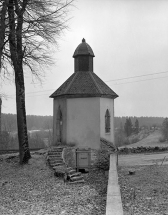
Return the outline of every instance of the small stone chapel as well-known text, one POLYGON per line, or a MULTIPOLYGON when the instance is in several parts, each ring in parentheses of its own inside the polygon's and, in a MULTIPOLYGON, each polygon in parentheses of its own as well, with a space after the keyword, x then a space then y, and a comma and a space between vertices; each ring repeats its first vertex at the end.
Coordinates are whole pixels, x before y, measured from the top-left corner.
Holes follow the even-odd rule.
POLYGON ((53 147, 61 143, 64 144, 74 144, 78 148, 85 148, 100 149, 100 139, 102 138, 114 144, 114 99, 119 96, 109 87, 94 73, 93 64, 94 53, 91 47, 86 43, 85 39, 82 39, 82 43, 79 44, 75 51, 73 55, 74 61, 74 73, 49 97, 54 99, 53 100, 53 147))

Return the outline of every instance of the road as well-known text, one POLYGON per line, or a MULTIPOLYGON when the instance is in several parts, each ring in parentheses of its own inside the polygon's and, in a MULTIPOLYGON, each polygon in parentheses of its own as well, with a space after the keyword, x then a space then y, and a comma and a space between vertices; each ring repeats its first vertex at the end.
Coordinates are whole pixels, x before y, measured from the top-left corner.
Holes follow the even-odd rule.
POLYGON ((118 161, 120 167, 121 166, 127 166, 144 165, 153 165, 157 163, 157 164, 161 164, 162 162, 163 161, 163 165, 168 164, 168 152, 164 153, 160 153, 150 154, 133 154, 123 155, 119 155, 118 161), (165 157, 165 159, 163 158, 165 157), (163 160, 164 159, 164 162, 163 160))

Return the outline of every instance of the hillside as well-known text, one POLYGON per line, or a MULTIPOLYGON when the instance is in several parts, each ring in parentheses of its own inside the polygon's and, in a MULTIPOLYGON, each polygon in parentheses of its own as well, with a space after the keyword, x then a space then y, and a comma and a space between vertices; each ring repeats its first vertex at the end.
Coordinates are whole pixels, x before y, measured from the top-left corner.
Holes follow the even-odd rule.
POLYGON ((159 138, 162 136, 160 131, 158 130, 157 130, 153 132, 143 139, 138 142, 126 146, 127 148, 138 147, 142 146, 145 147, 149 147, 162 146, 160 147, 168 146, 168 142, 160 143, 159 138))

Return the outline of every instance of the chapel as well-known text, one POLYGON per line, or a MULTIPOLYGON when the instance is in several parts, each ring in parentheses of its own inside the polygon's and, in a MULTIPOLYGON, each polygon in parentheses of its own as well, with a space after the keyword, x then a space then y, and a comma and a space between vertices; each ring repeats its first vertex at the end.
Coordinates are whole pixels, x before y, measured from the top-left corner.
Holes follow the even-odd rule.
POLYGON ((49 97, 53 99, 53 146, 60 144, 75 144, 76 147, 81 148, 85 148, 100 149, 100 139, 102 138, 114 144, 114 99, 119 96, 106 84, 98 77, 94 71, 94 67, 93 60, 95 56, 93 50, 85 40, 86 39, 82 39, 82 41, 77 47, 73 55, 74 61, 74 73, 49 97))

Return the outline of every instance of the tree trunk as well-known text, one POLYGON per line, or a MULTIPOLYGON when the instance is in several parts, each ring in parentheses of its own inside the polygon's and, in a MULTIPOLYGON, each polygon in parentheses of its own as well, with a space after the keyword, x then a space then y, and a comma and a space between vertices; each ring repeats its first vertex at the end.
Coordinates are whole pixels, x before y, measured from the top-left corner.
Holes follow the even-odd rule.
POLYGON ((1 126, 1 122, 2 124, 1 119, 1 109, 2 101, 0 96, 0 144, 2 143, 2 139, 1 126))
POLYGON ((9 39, 11 58, 13 64, 15 75, 16 95, 17 120, 19 148, 20 164, 27 163, 28 161, 31 157, 29 149, 28 141, 27 128, 26 118, 25 99, 25 95, 24 78, 22 62, 23 57, 22 46, 22 33, 23 15, 23 11, 17 11, 17 29, 16 27, 14 11, 14 2, 13 0, 9 0, 8 15, 9 13, 9 31, 10 29, 9 39))
POLYGON ((2 10, 0 12, 0 71, 1 73, 2 61, 2 53, 4 45, 5 35, 5 17, 7 10, 9 0, 4 0, 2 4, 2 10))
POLYGON ((25 92, 24 83, 23 70, 20 65, 20 68, 16 71, 15 69, 15 76, 16 94, 16 98, 17 116, 17 123, 18 131, 19 149, 20 163, 27 163, 28 161, 31 157, 29 149, 28 141, 27 128, 26 118, 25 99, 25 92))

